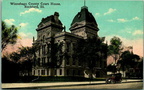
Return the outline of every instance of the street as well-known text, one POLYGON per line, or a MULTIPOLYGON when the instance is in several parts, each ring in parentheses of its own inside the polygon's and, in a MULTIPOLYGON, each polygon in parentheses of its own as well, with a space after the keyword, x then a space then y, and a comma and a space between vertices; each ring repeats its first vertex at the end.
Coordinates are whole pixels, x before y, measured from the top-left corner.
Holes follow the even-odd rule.
POLYGON ((132 82, 128 83, 124 83, 112 84, 103 84, 97 85, 91 84, 87 85, 83 85, 69 86, 56 87, 52 87, 42 88, 40 89, 142 89, 143 87, 143 82, 132 82))
POLYGON ((141 79, 126 79, 128 80, 123 80, 122 83, 110 84, 106 84, 105 81, 97 81, 87 82, 89 81, 81 82, 55 82, 39 83, 2 83, 2 88, 7 89, 142 89, 143 87, 143 80, 141 79))

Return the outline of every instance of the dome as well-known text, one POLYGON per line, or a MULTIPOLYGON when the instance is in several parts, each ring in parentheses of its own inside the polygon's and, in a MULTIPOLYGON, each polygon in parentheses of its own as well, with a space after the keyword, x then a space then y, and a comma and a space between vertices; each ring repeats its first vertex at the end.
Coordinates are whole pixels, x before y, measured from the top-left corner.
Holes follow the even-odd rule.
POLYGON ((92 14, 92 12, 91 14, 88 10, 88 7, 87 6, 83 6, 81 9, 80 13, 79 11, 78 13, 74 18, 71 24, 71 27, 74 23, 83 21, 95 24, 97 26, 96 20, 95 19, 92 14))

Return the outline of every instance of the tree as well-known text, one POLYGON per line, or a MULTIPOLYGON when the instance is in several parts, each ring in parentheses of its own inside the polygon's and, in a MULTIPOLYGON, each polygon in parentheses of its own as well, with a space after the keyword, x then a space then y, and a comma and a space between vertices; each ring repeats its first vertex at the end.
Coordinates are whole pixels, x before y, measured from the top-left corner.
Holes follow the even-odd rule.
POLYGON ((139 68, 138 77, 143 78, 143 57, 142 57, 140 62, 138 62, 137 66, 138 70, 139 68))
POLYGON ((116 72, 116 66, 112 64, 109 64, 107 67, 107 71, 114 72, 112 73, 116 72))
POLYGON ((106 59, 107 57, 107 44, 103 43, 104 42, 104 38, 94 37, 93 38, 89 38, 85 40, 83 40, 83 39, 77 42, 77 48, 73 51, 75 51, 75 56, 78 60, 83 65, 85 70, 87 69, 89 72, 89 77, 91 78, 93 73, 97 70, 95 68, 99 66, 96 66, 101 64, 100 62, 99 64, 97 63, 101 61, 99 60, 106 59))
POLYGON ((62 62, 62 58, 63 54, 62 51, 62 47, 63 43, 62 42, 58 43, 55 43, 55 39, 53 37, 51 40, 51 45, 50 43, 51 47, 51 52, 48 53, 51 53, 51 63, 50 61, 51 67, 59 68, 61 66, 62 62))
POLYGON ((36 47, 20 47, 18 51, 16 52, 11 53, 10 55, 10 59, 16 63, 20 64, 19 65, 19 70, 22 74, 26 74, 27 73, 29 75, 31 73, 33 60, 34 60, 34 56, 35 52, 34 54, 35 48, 36 47))
MULTIPOLYGON (((122 48, 123 50, 122 45, 122 41, 120 40, 121 39, 115 36, 110 40, 110 45, 108 47, 108 56, 112 56, 115 62, 114 64, 117 65, 117 61, 119 60, 121 53, 122 48)), ((115 73, 115 72, 114 71, 114 73, 115 73)))
POLYGON ((2 52, 4 48, 9 44, 15 44, 17 40, 18 35, 17 34, 18 31, 17 26, 16 28, 13 24, 11 27, 7 27, 7 24, 6 26, 5 22, 2 21, 2 52))
POLYGON ((5 56, 5 54, 2 58, 2 76, 1 80, 2 78, 2 83, 11 83, 16 82, 19 78, 19 68, 18 64, 14 62, 9 60, 8 56, 5 56))
POLYGON ((116 64, 116 59, 117 61, 120 55, 120 53, 122 49, 122 41, 120 40, 121 39, 115 36, 110 40, 110 45, 108 47, 108 55, 112 56, 114 59, 116 64))
POLYGON ((131 58, 132 55, 130 51, 125 51, 121 54, 120 59, 118 62, 121 66, 120 68, 123 72, 128 68, 130 68, 132 63, 133 63, 132 60, 132 56, 131 58))
POLYGON ((128 51, 124 51, 124 53, 123 51, 120 57, 120 60, 117 62, 119 63, 121 67, 120 68, 123 72, 127 70, 127 71, 131 68, 135 69, 136 68, 138 64, 138 60, 140 60, 140 57, 138 55, 131 53, 133 52, 128 51))

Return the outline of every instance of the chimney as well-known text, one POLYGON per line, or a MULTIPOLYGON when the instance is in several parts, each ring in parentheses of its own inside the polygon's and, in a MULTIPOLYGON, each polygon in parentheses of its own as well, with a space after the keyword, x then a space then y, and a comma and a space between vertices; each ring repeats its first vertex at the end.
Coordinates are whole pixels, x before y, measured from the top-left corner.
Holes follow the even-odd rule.
POLYGON ((54 19, 57 23, 59 20, 59 19, 58 16, 59 18, 59 13, 57 12, 55 12, 54 15, 54 19))

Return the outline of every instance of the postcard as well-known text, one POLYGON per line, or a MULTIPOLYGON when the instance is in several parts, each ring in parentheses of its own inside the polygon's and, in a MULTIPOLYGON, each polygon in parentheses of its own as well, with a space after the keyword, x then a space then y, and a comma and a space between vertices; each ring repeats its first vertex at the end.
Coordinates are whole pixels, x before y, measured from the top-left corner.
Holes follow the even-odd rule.
POLYGON ((2 60, 2 88, 5 89, 142 89, 143 87, 143 19, 143 1, 141 0, 136 1, 132 0, 127 1, 121 0, 122 1, 110 0, 98 0, 32 0, 2 0, 1 4, 2 6, 2 20, 1 24, 2 28, 1 33, 2 40, 1 44, 2 60))

